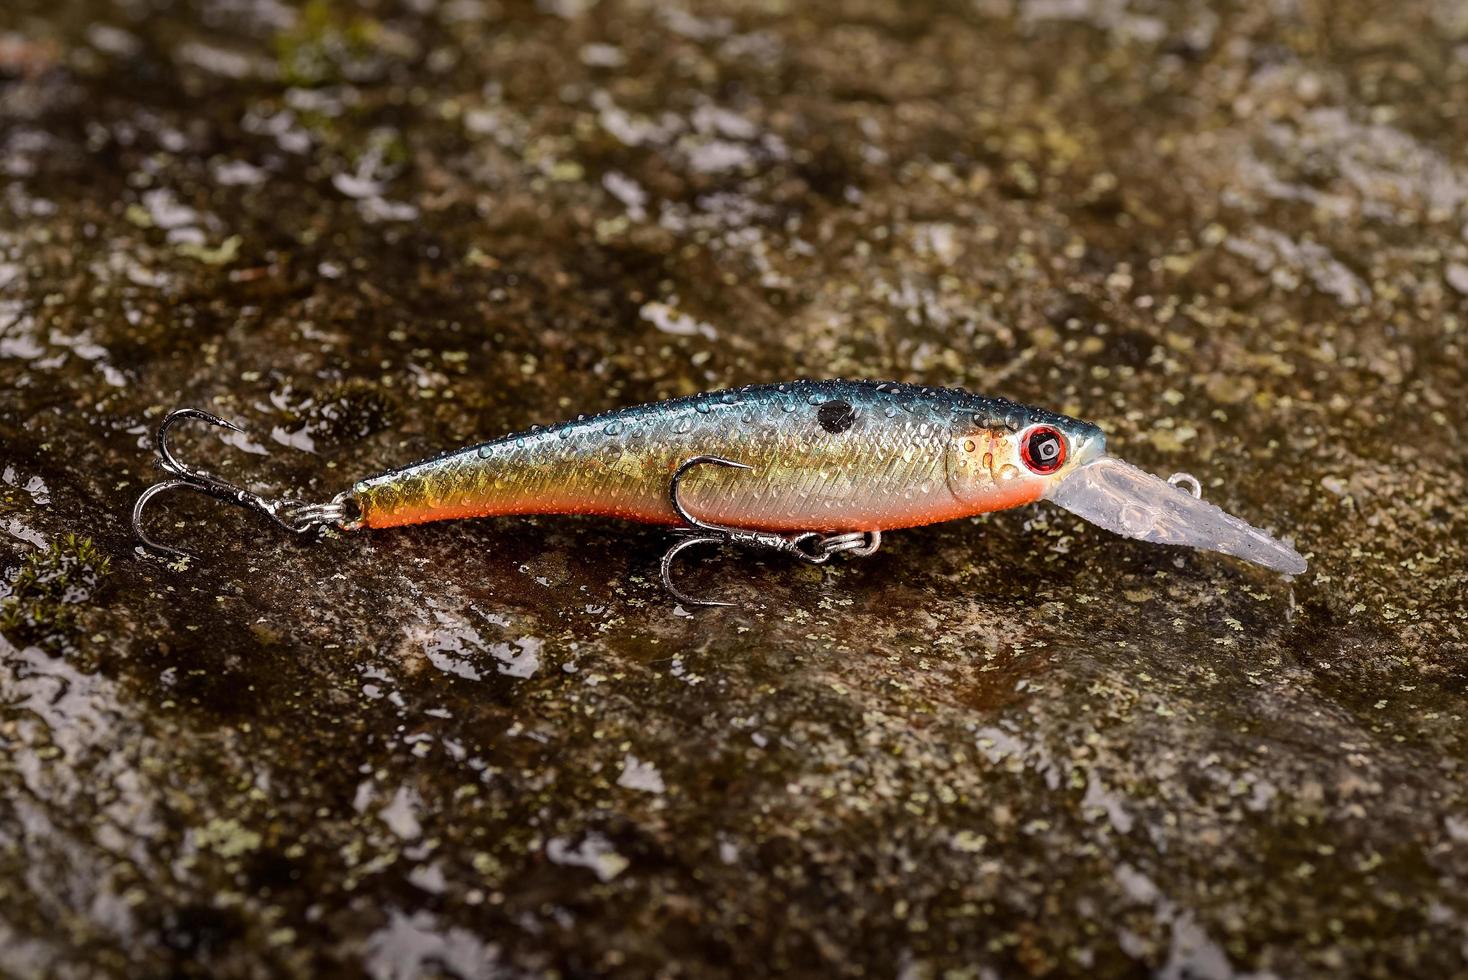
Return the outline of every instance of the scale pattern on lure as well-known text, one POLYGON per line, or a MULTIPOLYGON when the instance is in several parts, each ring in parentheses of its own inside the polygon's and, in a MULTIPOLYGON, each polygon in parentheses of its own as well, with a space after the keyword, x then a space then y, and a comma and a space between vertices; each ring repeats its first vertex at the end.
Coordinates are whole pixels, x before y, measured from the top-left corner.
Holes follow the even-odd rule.
MULTIPOLYGON (((366 526, 383 527, 449 518, 532 513, 583 513, 665 524, 680 523, 669 501, 668 480, 683 461, 700 455, 727 457, 751 469, 709 467, 687 476, 681 491, 687 510, 710 522, 748 528, 789 531, 881 530, 914 526, 1030 502, 1041 496, 1041 480, 1027 477, 993 441, 1008 441, 1025 425, 1071 423, 1061 416, 955 390, 882 383, 819 381, 740 388, 629 408, 509 436, 359 482, 352 491, 366 526)), ((1100 430, 1087 426, 1086 438, 1100 438, 1100 430)))
POLYGON ((1065 416, 952 388, 928 388, 898 383, 835 380, 749 386, 633 407, 517 433, 364 479, 326 505, 273 501, 186 468, 169 451, 167 428, 188 417, 235 428, 217 417, 189 408, 170 414, 157 433, 162 467, 174 477, 147 490, 134 508, 134 524, 145 543, 168 552, 140 529, 143 507, 155 493, 183 486, 260 511, 291 530, 302 532, 323 525, 383 528, 443 519, 518 514, 593 514, 676 526, 683 537, 663 558, 663 578, 670 591, 685 602, 710 604, 677 591, 668 575, 672 559, 687 546, 725 542, 778 550, 818 564, 839 553, 870 554, 880 543, 880 532, 999 510, 1048 499, 1101 526, 1132 538, 1220 551, 1290 574, 1304 572, 1305 561, 1295 550, 1175 486, 1105 454, 1105 436, 1097 426, 1065 416))

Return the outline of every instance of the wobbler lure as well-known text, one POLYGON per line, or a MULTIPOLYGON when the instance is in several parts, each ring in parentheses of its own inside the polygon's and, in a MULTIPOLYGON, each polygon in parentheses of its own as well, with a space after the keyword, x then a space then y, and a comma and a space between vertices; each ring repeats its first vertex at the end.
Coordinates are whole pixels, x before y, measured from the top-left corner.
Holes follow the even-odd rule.
POLYGON ((132 513, 133 528, 146 545, 167 554, 186 554, 149 538, 140 523, 147 501, 170 488, 190 489, 260 512, 287 530, 383 528, 453 518, 522 514, 592 514, 674 526, 679 538, 661 559, 662 580, 672 596, 689 605, 729 605, 687 595, 672 582, 671 567, 679 553, 696 545, 731 544, 779 552, 819 565, 840 554, 862 557, 878 550, 883 532, 1049 500, 1097 525, 1127 537, 1222 552, 1293 576, 1307 569, 1296 550, 1201 499, 1197 481, 1180 473, 1167 482, 1106 454, 1104 434, 1097 426, 1058 414, 960 390, 891 383, 834 380, 751 386, 622 409, 513 434, 364 479, 323 505, 267 498, 182 465, 169 447, 169 430, 190 418, 237 430, 235 424, 197 409, 180 409, 167 415, 156 433, 159 464, 171 476, 141 494, 132 513))

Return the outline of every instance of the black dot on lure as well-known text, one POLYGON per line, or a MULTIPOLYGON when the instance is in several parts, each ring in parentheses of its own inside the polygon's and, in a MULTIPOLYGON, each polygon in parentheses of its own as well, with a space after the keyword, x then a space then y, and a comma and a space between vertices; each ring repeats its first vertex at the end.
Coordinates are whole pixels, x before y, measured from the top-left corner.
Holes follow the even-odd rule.
POLYGON ((818 420, 823 428, 830 433, 840 433, 851 427, 856 417, 856 411, 850 403, 842 400, 831 400, 823 403, 819 408, 817 414, 818 420))

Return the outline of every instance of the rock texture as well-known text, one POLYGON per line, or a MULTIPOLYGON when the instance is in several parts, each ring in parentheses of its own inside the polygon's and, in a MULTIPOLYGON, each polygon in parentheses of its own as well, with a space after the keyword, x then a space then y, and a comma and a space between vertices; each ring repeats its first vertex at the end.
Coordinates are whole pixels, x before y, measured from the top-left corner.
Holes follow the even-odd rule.
POLYGON ((1468 393, 1468 22, 1456 4, 999 0, 882 2, 495 0, 8 2, 0 23, 0 970, 14 976, 751 976, 1444 976, 1468 969, 1466 400, 1468 393), (470 522, 300 543, 243 512, 179 494, 152 515, 154 533, 202 553, 173 566, 137 550, 126 513, 152 473, 150 433, 166 409, 193 404, 241 422, 246 435, 180 434, 185 457, 258 489, 324 499, 361 475, 524 425, 705 388, 799 376, 872 376, 970 387, 1097 420, 1121 455, 1156 472, 1192 471, 1212 500, 1295 541, 1313 563, 1294 583, 1226 560, 1120 540, 1047 506, 892 535, 879 556, 817 570, 730 554, 686 570, 687 584, 731 593, 744 608, 683 614, 655 583, 661 532, 587 518, 470 522))

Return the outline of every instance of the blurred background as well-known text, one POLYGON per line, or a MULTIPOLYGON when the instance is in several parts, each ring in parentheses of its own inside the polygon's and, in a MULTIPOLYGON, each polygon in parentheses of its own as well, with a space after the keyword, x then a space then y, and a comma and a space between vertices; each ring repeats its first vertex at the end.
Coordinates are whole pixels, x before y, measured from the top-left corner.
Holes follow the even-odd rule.
POLYGON ((861 2, 6 0, 0 26, 0 973, 15 976, 1005 976, 1447 976, 1468 970, 1468 784, 1465 780, 1465 317, 1468 299, 1468 5, 1455 2, 1028 0, 861 2), (969 387, 1098 421, 1119 454, 1155 472, 1192 471, 1213 501, 1295 542, 1312 566, 1294 582, 1222 558, 1121 540, 1047 505, 892 535, 877 557, 817 570, 741 554, 689 566, 684 581, 743 601, 741 609, 681 614, 655 581, 663 532, 587 518, 463 522, 301 544, 243 512, 180 494, 152 518, 160 536, 204 554, 176 568, 136 549, 126 511, 154 475, 150 434, 167 409, 197 405, 245 425, 244 435, 183 434, 187 458, 265 491, 326 498, 363 475, 534 423, 722 386, 805 377, 870 377, 969 387))

